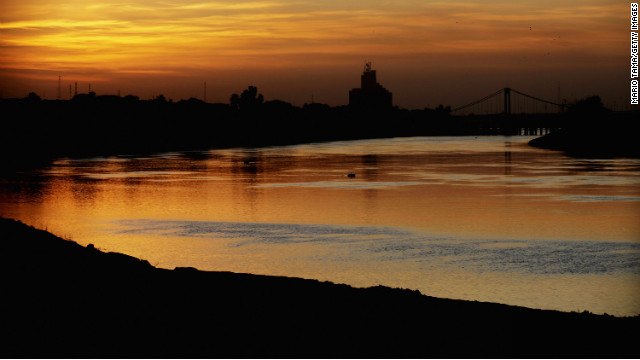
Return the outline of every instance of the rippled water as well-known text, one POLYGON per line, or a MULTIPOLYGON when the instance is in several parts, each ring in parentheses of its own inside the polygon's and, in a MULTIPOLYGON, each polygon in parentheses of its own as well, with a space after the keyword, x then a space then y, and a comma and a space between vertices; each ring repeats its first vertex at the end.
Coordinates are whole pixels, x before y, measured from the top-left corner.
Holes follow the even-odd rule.
MULTIPOLYGON (((391 227, 364 227, 324 225, 255 223, 141 220, 122 220, 113 225, 123 228, 113 234, 143 234, 168 237, 181 237, 211 239, 232 239, 228 246, 236 248, 263 245, 282 245, 308 243, 318 247, 338 244, 348 246, 349 261, 388 261, 392 260, 404 262, 423 261, 435 269, 448 266, 465 268, 478 273, 491 272, 507 272, 529 274, 602 274, 620 272, 640 273, 640 243, 622 242, 519 240, 476 239, 469 240, 440 236, 391 227)), ((317 256, 316 252, 304 255, 311 257, 317 256)))
POLYGON ((120 157, 57 161, 50 167, 0 180, 0 215, 15 218, 105 250, 123 252, 146 259, 159 267, 192 266, 203 269, 305 277, 363 286, 384 285, 411 288, 433 296, 488 301, 541 308, 627 315, 640 314, 640 159, 578 159, 526 146, 529 137, 439 137, 366 140, 252 149, 230 149, 168 154, 145 157, 120 157))

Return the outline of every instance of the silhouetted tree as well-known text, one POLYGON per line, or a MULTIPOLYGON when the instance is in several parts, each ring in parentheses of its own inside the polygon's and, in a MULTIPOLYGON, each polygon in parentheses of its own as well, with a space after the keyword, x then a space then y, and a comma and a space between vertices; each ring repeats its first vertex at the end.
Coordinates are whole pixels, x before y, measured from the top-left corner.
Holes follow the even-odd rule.
POLYGON ((160 103, 167 103, 167 100, 163 94, 161 94, 157 96, 154 100, 155 102, 160 103))
POLYGON ((239 107, 240 99, 239 95, 234 93, 234 94, 231 95, 230 100, 230 104, 232 107, 237 109, 239 107))
POLYGON ((449 114, 451 111, 451 106, 447 106, 445 107, 441 104, 439 104, 438 107, 436 107, 435 111, 439 113, 449 114))
POLYGON ((199 105, 204 104, 206 103, 202 100, 197 98, 191 97, 187 100, 182 100, 192 104, 197 104, 199 105))
POLYGON ((585 114, 601 113, 609 110, 603 105, 601 98, 597 96, 592 96, 587 98, 576 101, 572 106, 570 106, 568 110, 569 112, 585 114))
POLYGON ((260 105, 264 103, 264 98, 262 94, 258 94, 257 88, 253 86, 250 86, 239 95, 233 94, 230 99, 230 103, 232 107, 242 110, 246 110, 255 108, 260 105))
POLYGON ((28 100, 33 102, 37 101, 41 101, 41 100, 40 96, 33 92, 29 93, 27 98, 28 100))
POLYGON ((593 127, 595 128, 607 121, 607 115, 610 111, 603 104, 600 97, 596 95, 583 99, 577 101, 567 109, 568 121, 568 126, 580 128, 582 132, 587 127, 593 127))
POLYGON ((290 103, 284 101, 278 100, 272 100, 264 103, 265 110, 269 111, 282 112, 292 111, 295 107, 290 103))

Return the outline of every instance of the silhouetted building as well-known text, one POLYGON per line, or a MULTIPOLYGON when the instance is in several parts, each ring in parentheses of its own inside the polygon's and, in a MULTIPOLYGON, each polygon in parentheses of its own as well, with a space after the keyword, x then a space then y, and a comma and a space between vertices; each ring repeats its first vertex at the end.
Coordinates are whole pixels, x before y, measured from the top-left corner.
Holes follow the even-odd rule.
POLYGON ((361 77, 361 88, 355 88, 349 91, 349 106, 362 109, 383 109, 392 108, 392 93, 382 86, 376 81, 376 71, 371 69, 371 63, 367 62, 363 73, 361 77))

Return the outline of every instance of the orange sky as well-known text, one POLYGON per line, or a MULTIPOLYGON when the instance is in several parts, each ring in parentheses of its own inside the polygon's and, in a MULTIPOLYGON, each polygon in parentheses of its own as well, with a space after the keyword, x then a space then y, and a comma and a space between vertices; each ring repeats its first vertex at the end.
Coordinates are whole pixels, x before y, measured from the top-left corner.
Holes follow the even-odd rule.
POLYGON ((89 82, 97 94, 134 94, 146 99, 160 93, 175 100, 203 96, 203 81, 208 83, 208 101, 227 102, 230 95, 253 83, 268 99, 280 99, 299 105, 312 100, 337 105, 348 103, 348 89, 359 86, 359 77, 365 60, 372 61, 380 83, 394 93, 394 104, 408 108, 420 108, 441 103, 457 106, 487 95, 505 86, 554 101, 561 97, 571 99, 599 94, 609 106, 627 104, 629 97, 629 3, 621 0, 468 0, 432 1, 414 0, 386 1, 328 0, 322 1, 288 0, 241 1, 173 0, 1 0, 0 8, 0 97, 22 97, 32 90, 47 98, 56 98, 58 75, 62 76, 62 98, 69 98, 69 84, 78 81, 79 92, 87 92, 89 82))

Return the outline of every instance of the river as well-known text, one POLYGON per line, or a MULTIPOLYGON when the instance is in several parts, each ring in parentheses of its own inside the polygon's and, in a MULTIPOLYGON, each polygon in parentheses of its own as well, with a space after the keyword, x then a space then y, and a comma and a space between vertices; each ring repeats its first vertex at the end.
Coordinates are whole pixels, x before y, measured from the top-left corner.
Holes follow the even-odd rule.
POLYGON ((529 136, 464 137, 419 137, 333 142, 278 147, 219 149, 195 152, 176 152, 143 157, 125 156, 85 159, 58 159, 49 166, 0 179, 0 216, 18 219, 84 245, 91 243, 101 250, 121 252, 144 259, 159 267, 191 266, 200 269, 312 278, 357 286, 381 285, 414 289, 431 296, 502 303, 536 308, 627 315, 640 315, 640 159, 584 159, 568 157, 559 152, 528 147, 529 136))

